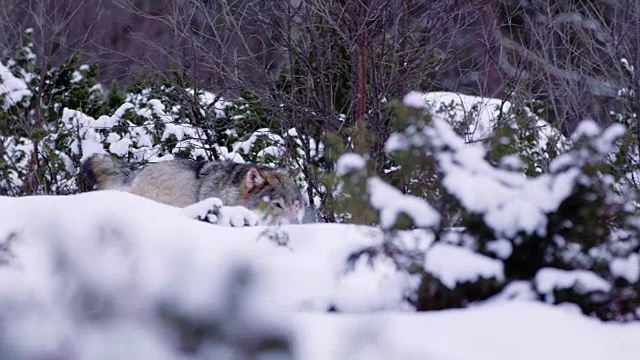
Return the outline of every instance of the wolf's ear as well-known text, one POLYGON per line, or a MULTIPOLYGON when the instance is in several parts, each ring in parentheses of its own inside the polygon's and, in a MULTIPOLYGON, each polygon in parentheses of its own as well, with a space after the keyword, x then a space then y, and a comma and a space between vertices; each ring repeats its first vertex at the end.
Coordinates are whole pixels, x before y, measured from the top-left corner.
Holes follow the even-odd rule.
POLYGON ((255 167, 251 167, 247 172, 245 176, 245 185, 248 191, 251 191, 257 188, 258 188, 262 187, 265 183, 265 179, 264 178, 255 167))

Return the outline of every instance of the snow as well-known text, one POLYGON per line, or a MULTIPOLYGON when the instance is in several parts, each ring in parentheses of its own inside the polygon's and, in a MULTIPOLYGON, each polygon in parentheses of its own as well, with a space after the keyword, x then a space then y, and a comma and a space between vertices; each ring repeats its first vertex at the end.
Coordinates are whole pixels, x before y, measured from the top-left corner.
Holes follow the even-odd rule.
POLYGON ((593 137, 599 135, 601 132, 601 128, 593 121, 585 121, 581 122, 573 133, 573 141, 580 137, 593 137))
POLYGON ((415 91, 413 91, 406 94, 403 98, 403 103, 407 106, 419 109, 421 109, 425 107, 425 99, 423 94, 415 91))
POLYGON ((511 301, 516 300, 525 300, 532 301, 538 299, 538 294, 534 290, 532 284, 528 281, 517 280, 511 282, 505 286, 501 292, 489 299, 484 302, 487 303, 495 303, 511 301))
POLYGON ((206 220, 211 223, 228 226, 239 227, 246 226, 254 226, 260 224, 260 219, 259 215, 241 206, 224 206, 221 200, 217 198, 209 198, 187 207, 181 209, 181 214, 189 218, 194 219, 206 220), (211 211, 215 209, 216 213, 211 211))
POLYGON ((640 278, 640 254, 634 253, 625 258, 617 258, 613 259, 610 263, 610 269, 613 276, 622 278, 626 280, 630 283, 636 283, 640 278))
POLYGON ((404 133, 392 133, 385 143, 385 152, 390 153, 397 151, 407 150, 410 146, 421 147, 425 145, 425 140, 423 136, 419 133, 414 125, 409 125, 404 133))
POLYGON ((521 156, 514 154, 510 154, 512 155, 507 155, 501 158, 500 161, 500 167, 503 168, 511 170, 517 170, 523 168, 525 164, 524 163, 520 157, 521 156))
POLYGON ((543 268, 537 272, 534 280, 534 284, 538 292, 552 297, 554 290, 573 289, 581 294, 585 294, 598 291, 607 292, 611 290, 611 285, 604 279, 590 271, 584 270, 565 270, 553 268, 543 268))
POLYGON ((345 153, 340 156, 337 161, 336 166, 336 176, 343 176, 355 171, 359 171, 365 168, 366 164, 366 159, 362 155, 354 153, 345 153))
POLYGON ((9 69, 0 62, 0 99, 5 97, 3 105, 4 109, 6 109, 10 106, 19 102, 26 97, 31 96, 31 92, 28 87, 25 81, 14 76, 9 69))
POLYGON ((434 313, 406 314, 372 314, 367 316, 353 315, 330 316, 319 314, 298 314, 294 315, 297 340, 297 358, 308 360, 342 359, 365 360, 403 359, 412 360, 520 360, 565 359, 597 360, 602 359, 635 360, 640 352, 637 341, 640 324, 621 325, 605 324, 543 304, 523 301, 515 301, 507 303, 494 304, 462 310, 447 310, 434 313))
POLYGON ((283 154, 283 150, 279 147, 273 146, 268 146, 258 152, 257 155, 258 158, 263 158, 269 156, 276 158, 280 158, 283 154))
MULTIPOLYGON (((119 122, 127 111, 135 108, 134 104, 128 103, 124 103, 117 109, 116 110, 113 115, 104 120, 105 121, 104 126, 110 128, 112 127, 119 122)), ((99 121, 105 117, 101 117, 97 120, 99 121)))
POLYGON ((173 135, 179 141, 184 140, 185 136, 190 137, 197 137, 197 134, 194 128, 188 125, 182 124, 175 124, 170 122, 165 124, 165 129, 162 136, 163 141, 173 135))
MULTIPOLYGON (((200 91, 198 97, 199 101, 206 107, 211 107, 211 104, 213 104, 213 108, 215 109, 216 117, 223 118, 226 114, 225 110, 230 107, 234 105, 233 102, 228 101, 223 98, 208 91, 200 91)), ((190 94, 194 94, 194 89, 187 89, 190 94)))
POLYGON ((480 278, 489 279, 493 278, 498 281, 504 281, 504 276, 503 265, 501 261, 477 254, 466 248, 445 244, 435 244, 427 253, 425 261, 425 269, 430 273, 435 276, 446 286, 451 289, 455 288, 457 284, 479 280, 480 278))
MULTIPOLYGON (((221 266, 243 258, 259 264, 274 262, 270 271, 279 275, 270 280, 286 274, 286 290, 271 293, 274 289, 265 289, 271 307, 279 307, 281 303, 300 305, 309 301, 305 293, 319 292, 322 296, 316 310, 324 310, 329 303, 336 302, 331 295, 342 286, 337 282, 344 271, 346 257, 361 246, 373 245, 381 241, 381 234, 372 236, 369 228, 360 228, 355 226, 325 225, 322 233, 315 231, 314 225, 285 227, 290 237, 287 248, 275 246, 267 239, 261 239, 261 233, 266 229, 259 227, 234 229, 194 221, 185 216, 184 210, 162 205, 131 194, 114 191, 97 191, 84 194, 60 197, 50 196, 15 198, 0 197, 4 234, 15 232, 20 233, 24 243, 30 242, 38 251, 57 246, 77 255, 74 259, 80 260, 91 254, 92 261, 78 265, 95 269, 86 269, 85 276, 100 278, 103 274, 113 272, 106 263, 103 269, 98 259, 102 256, 108 257, 109 244, 125 252, 117 261, 121 266, 115 268, 137 267, 143 288, 154 282, 152 278, 166 279, 172 276, 172 268, 156 273, 145 267, 152 258, 154 262, 173 263, 176 271, 202 271, 216 263, 221 266), (182 261, 190 258, 185 269, 179 269, 182 261), (298 255, 286 262, 292 250, 298 255), (316 279, 312 285, 307 282, 309 276, 316 279), (323 261, 313 261, 320 253, 323 261)), ((127 282, 135 279, 116 276, 120 280, 127 282)), ((398 304, 390 303, 387 307, 395 308, 398 304)), ((193 280, 208 282, 213 279, 193 280)), ((358 271, 374 271, 367 268, 358 271)), ((40 261, 45 268, 46 261, 40 261)), ((360 310, 368 310, 367 305, 360 310)))
MULTIPOLYGON (((455 197, 467 211, 481 215, 486 224, 493 230, 498 238, 512 239, 519 233, 546 236, 548 214, 556 210, 561 203, 570 196, 581 173, 575 164, 588 161, 583 154, 563 154, 549 162, 551 171, 532 178, 525 176, 519 168, 524 163, 515 155, 503 161, 504 168, 496 167, 486 160, 487 152, 485 145, 478 141, 490 135, 501 116, 506 116, 511 105, 507 102, 497 99, 487 99, 451 93, 422 93, 412 92, 403 99, 406 105, 416 108, 430 110, 433 115, 429 126, 422 128, 410 124, 402 133, 392 133, 385 145, 385 150, 390 153, 395 151, 406 150, 412 147, 434 154, 441 172, 441 183, 447 192, 455 197), (467 132, 471 137, 460 137, 452 127, 462 124, 470 116, 478 121, 467 132), (574 166, 565 171, 560 171, 566 163, 574 166)), ((620 128, 615 126, 603 131, 591 124, 586 124, 584 131, 594 137, 599 149, 603 154, 612 149, 613 140, 621 134, 620 128)), ((541 153, 549 138, 561 136, 547 124, 537 124, 538 137, 543 141, 536 145, 541 153)), ((511 251, 501 245, 499 257, 511 251)))
MULTIPOLYGON (((514 128, 518 128, 512 112, 513 105, 508 101, 502 99, 474 96, 451 92, 429 92, 423 93, 414 91, 407 94, 402 100, 405 105, 413 108, 427 110, 431 115, 433 119, 446 122, 457 128, 462 127, 465 142, 474 143, 490 138, 495 128, 501 124, 507 123, 514 128)), ((534 114, 529 108, 521 108, 533 124, 536 134, 536 150, 541 153, 546 154, 548 145, 553 145, 558 152, 565 149, 568 142, 560 132, 548 123, 534 114)))
POLYGON ((73 71, 72 75, 72 79, 70 80, 72 83, 81 81, 83 78, 82 74, 78 71, 73 71))
POLYGON ((530 234, 536 233, 542 236, 546 233, 547 218, 546 214, 556 209, 562 201, 572 193, 573 185, 580 173, 576 168, 556 174, 544 174, 530 179, 520 172, 494 168, 485 158, 486 151, 481 144, 465 144, 463 140, 456 135, 448 124, 442 120, 433 119, 433 129, 428 135, 435 145, 452 150, 440 152, 436 156, 443 172, 442 183, 449 193, 457 197, 468 211, 483 214, 484 220, 501 236, 512 238, 520 231, 530 234))
POLYGON ((594 120, 585 120, 580 123, 572 135, 573 141, 577 141, 581 137, 592 138, 596 138, 594 145, 599 154, 607 154, 613 151, 614 149, 615 140, 623 137, 627 130, 623 124, 613 124, 605 129, 603 130, 594 120))
POLYGON ((255 131, 245 139, 233 142, 231 146, 231 150, 221 147, 217 148, 220 154, 223 158, 238 162, 245 162, 244 156, 255 154, 256 159, 250 162, 257 162, 269 165, 274 165, 278 160, 282 160, 293 150, 302 158, 307 156, 304 150, 308 145, 309 155, 312 158, 318 158, 323 155, 324 145, 311 138, 304 138, 306 144, 303 145, 303 140, 298 134, 295 128, 291 128, 284 132, 282 136, 273 132, 266 128, 262 128, 255 131), (285 138, 295 144, 292 148, 286 145, 285 138))
POLYGON ((499 239, 488 242, 486 246, 487 250, 492 252, 496 256, 501 259, 506 259, 512 254, 513 250, 513 246, 511 242, 505 239, 499 239))
POLYGON ((426 108, 432 111, 435 118, 458 121, 471 120, 467 133, 468 139, 471 143, 488 137, 497 123, 500 121, 500 117, 506 115, 512 106, 509 102, 498 99, 478 97, 449 92, 430 92, 422 94, 417 92, 413 92, 406 95, 403 100, 406 105, 416 108, 426 108))
POLYGON ((437 225, 440 219, 440 214, 425 201, 415 196, 403 194, 399 190, 383 181, 377 177, 372 177, 367 180, 367 187, 370 198, 370 202, 372 206, 380 211, 380 226, 383 228, 391 228, 396 222, 398 215, 405 214, 411 218, 415 226, 420 227, 432 227, 437 225))
POLYGON ((132 139, 127 138, 123 138, 110 144, 109 148, 109 152, 116 155, 120 156, 124 156, 128 153, 130 148, 133 143, 132 139))
POLYGON ((408 307, 404 299, 405 292, 409 291, 413 286, 412 278, 399 274, 392 261, 388 259, 378 259, 371 266, 366 258, 360 258, 354 265, 351 271, 341 276, 338 281, 339 287, 334 293, 334 298, 339 311, 354 313, 361 313, 386 310, 401 310, 408 307), (373 266, 373 273, 371 267, 373 266))
MULTIPOLYGON (((164 323, 155 316, 159 303, 197 321, 217 321, 225 327, 286 334, 292 341, 295 359, 480 359, 503 360, 567 358, 594 359, 637 359, 640 355, 637 339, 640 335, 640 324, 607 324, 548 305, 523 301, 489 301, 466 309, 421 313, 411 312, 404 296, 417 286, 415 278, 399 270, 387 257, 359 258, 349 267, 347 260, 354 251, 382 244, 385 238, 379 229, 364 226, 331 224, 288 225, 275 228, 255 227, 234 228, 193 221, 185 211, 130 194, 114 191, 98 191, 66 196, 0 197, 0 241, 7 250, 0 251, 8 262, 0 267, 0 358, 18 354, 23 358, 60 357, 61 352, 76 359, 129 358, 179 359, 174 342, 164 323), (233 285, 240 274, 251 279, 235 291, 233 285), (285 243, 273 241, 277 233, 287 238, 285 243), (328 308, 336 308, 340 313, 326 313, 328 308)), ((424 264, 448 285, 482 276, 502 279, 502 269, 498 261, 472 254, 470 250, 446 244, 432 245, 424 264)), ((421 249, 434 240, 428 230, 401 231, 404 247, 414 243, 421 249)), ((212 344, 204 350, 209 356, 234 350, 212 344)), ((592 278, 579 274, 579 280, 592 278)))

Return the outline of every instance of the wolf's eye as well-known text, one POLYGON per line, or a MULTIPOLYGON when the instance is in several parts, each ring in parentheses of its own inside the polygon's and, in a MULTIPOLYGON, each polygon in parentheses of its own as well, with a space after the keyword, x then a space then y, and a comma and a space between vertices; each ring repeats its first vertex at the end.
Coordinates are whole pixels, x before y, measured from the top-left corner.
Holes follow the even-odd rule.
POLYGON ((276 208, 284 209, 283 208, 283 207, 281 203, 279 202, 275 202, 273 203, 276 208))

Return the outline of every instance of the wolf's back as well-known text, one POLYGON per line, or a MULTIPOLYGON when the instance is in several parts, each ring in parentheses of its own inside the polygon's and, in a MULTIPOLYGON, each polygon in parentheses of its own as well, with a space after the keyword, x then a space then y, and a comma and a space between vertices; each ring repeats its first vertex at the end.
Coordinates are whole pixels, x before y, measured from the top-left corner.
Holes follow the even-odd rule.
POLYGON ((130 182, 130 178, 132 175, 132 171, 126 162, 111 157, 111 156, 98 154, 90 157, 82 164, 80 172, 80 177, 86 188, 89 189, 96 188, 101 190, 108 189, 121 189, 127 187, 130 182))

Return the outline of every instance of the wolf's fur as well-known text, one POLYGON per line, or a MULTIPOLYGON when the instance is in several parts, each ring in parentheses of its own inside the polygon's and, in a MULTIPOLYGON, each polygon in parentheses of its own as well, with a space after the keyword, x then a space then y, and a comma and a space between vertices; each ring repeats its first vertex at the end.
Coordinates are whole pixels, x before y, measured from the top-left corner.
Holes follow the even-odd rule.
POLYGON ((300 223, 304 212, 303 198, 299 189, 294 183, 290 174, 285 171, 259 165, 234 163, 230 161, 206 162, 183 159, 179 159, 149 164, 142 167, 136 167, 106 155, 94 155, 82 164, 81 175, 90 187, 127 191, 159 202, 178 207, 185 207, 211 197, 220 198, 226 206, 243 206, 267 216, 269 222, 279 222, 300 223))

